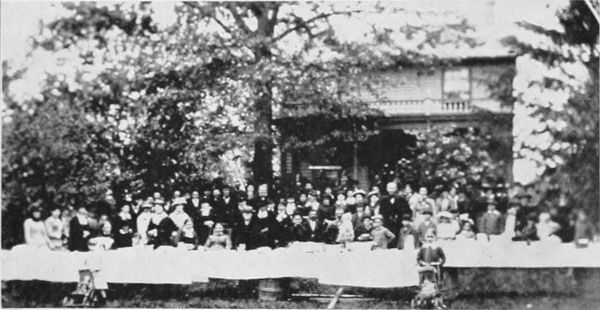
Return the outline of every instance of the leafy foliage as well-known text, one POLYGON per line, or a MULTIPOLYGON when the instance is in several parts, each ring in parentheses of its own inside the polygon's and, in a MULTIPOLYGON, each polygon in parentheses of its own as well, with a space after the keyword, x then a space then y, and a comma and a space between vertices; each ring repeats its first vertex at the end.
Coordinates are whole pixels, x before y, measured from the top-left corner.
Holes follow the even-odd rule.
MULTIPOLYGON (((354 94, 356 89, 368 89, 375 85, 377 69, 418 60, 419 53, 402 48, 392 37, 403 29, 373 29, 374 38, 360 42, 348 42, 337 37, 330 19, 364 13, 363 9, 319 3, 299 3, 277 2, 182 3, 171 6, 174 20, 162 25, 156 18, 158 9, 151 3, 102 4, 83 2, 63 4, 70 13, 51 23, 34 39, 34 52, 56 64, 46 71, 40 94, 26 99, 12 97, 10 93, 4 93, 7 112, 3 120, 3 218, 14 226, 4 225, 3 246, 17 242, 20 224, 28 206, 39 199, 46 205, 89 205, 102 198, 107 189, 112 189, 118 201, 125 190, 143 195, 158 189, 168 193, 175 188, 196 189, 210 178, 215 170, 224 170, 233 162, 248 162, 253 169, 252 179, 267 182, 272 176, 272 150, 279 133, 273 125, 276 118, 322 115, 329 119, 340 119, 345 124, 338 135, 345 136, 349 130, 369 131, 369 117, 374 113, 354 94)), ((442 33, 425 25, 410 29, 414 33, 432 33, 424 38, 430 48, 438 39, 446 40, 442 33)), ((3 80, 3 89, 20 80, 20 68, 11 68, 3 80)), ((465 28, 466 24, 460 23, 453 31, 460 34, 465 28)), ((376 14, 384 9, 374 5, 369 14, 376 14)))
POLYGON ((465 131, 459 131, 448 128, 436 128, 425 133, 418 139, 416 147, 412 149, 415 159, 405 158, 398 161, 396 168, 396 176, 401 180, 406 180, 406 183, 414 185, 425 186, 432 189, 439 185, 447 189, 453 186, 458 186, 467 192, 472 197, 479 197, 481 188, 488 188, 503 184, 508 180, 508 163, 504 160, 493 155, 494 148, 493 144, 498 143, 497 138, 490 132, 482 132, 471 128, 465 131))
MULTIPOLYGON (((521 22, 521 26, 550 41, 543 45, 534 45, 518 41, 514 38, 507 38, 506 43, 518 47, 524 55, 545 68, 545 73, 533 80, 527 82, 527 87, 518 91, 518 99, 532 111, 531 115, 539 119, 544 126, 533 133, 541 140, 550 142, 539 145, 524 143, 517 145, 521 154, 534 152, 541 155, 540 160, 546 167, 545 175, 549 178, 542 178, 539 182, 549 182, 559 187, 563 194, 567 195, 571 206, 585 209, 597 223, 599 214, 598 209, 600 202, 598 195, 599 188, 598 179, 599 156, 598 149, 599 138, 598 55, 598 21, 585 1, 570 1, 569 5, 557 14, 564 31, 549 30, 539 26, 521 22)), ((521 76, 517 72, 517 80, 521 76)))

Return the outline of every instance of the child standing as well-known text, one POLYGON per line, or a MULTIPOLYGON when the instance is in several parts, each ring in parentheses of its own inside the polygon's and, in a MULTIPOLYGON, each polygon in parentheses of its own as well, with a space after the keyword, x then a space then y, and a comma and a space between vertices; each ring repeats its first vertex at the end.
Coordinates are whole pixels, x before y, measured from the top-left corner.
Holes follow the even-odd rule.
POLYGON ((345 246, 354 240, 354 229, 352 223, 352 215, 349 213, 344 213, 342 216, 341 222, 339 225, 338 229, 338 233, 336 241, 337 243, 341 243, 345 246))
POLYGON ((435 231, 431 229, 424 234, 424 242, 417 254, 417 262, 421 268, 419 271, 419 285, 422 285, 425 278, 432 282, 436 282, 435 279, 431 279, 431 276, 439 276, 442 267, 446 260, 445 254, 441 247, 440 247, 434 243, 435 239, 435 231))
POLYGON ((383 226, 383 217, 380 215, 374 217, 374 228, 371 234, 373 237, 374 249, 388 249, 388 244, 391 240, 395 238, 395 235, 388 229, 383 226))
POLYGON ((482 217, 481 228, 480 232, 485 233, 488 237, 491 235, 500 235, 502 232, 501 218, 501 214, 496 210, 496 203, 492 199, 488 201, 487 211, 482 217))
POLYGON ((577 214, 577 219, 575 223, 575 237, 574 239, 576 247, 586 247, 593 241, 595 230, 594 232, 594 227, 592 223, 588 219, 586 214, 583 210, 579 210, 577 214))
POLYGON ((425 242, 425 235, 427 231, 432 230, 434 234, 437 234, 437 226, 432 220, 432 216, 433 212, 430 210, 426 210, 422 212, 423 220, 418 226, 417 231, 419 238, 419 243, 422 244, 425 242))

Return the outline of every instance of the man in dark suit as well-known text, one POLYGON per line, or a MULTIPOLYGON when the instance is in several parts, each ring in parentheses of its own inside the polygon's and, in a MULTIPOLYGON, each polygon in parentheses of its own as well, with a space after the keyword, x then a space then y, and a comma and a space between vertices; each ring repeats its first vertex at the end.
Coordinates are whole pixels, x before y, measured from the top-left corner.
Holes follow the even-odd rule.
MULTIPOLYGON (((413 215, 407 201, 403 197, 399 195, 397 184, 393 182, 391 182, 386 185, 387 196, 382 197, 380 201, 380 214, 382 215, 384 222, 384 226, 391 231, 396 232, 400 230, 402 218, 404 214, 413 215)), ((395 237, 394 239, 390 241, 390 245, 398 243, 395 237)))
POLYGON ((246 250, 250 250, 254 249, 258 247, 258 241, 260 230, 258 223, 253 213, 253 209, 249 206, 245 206, 241 211, 242 216, 240 220, 236 223, 233 229, 233 243, 236 248, 240 247, 241 244, 244 244, 246 250))
POLYGON ((201 205, 201 201, 200 196, 198 191, 193 191, 191 197, 192 198, 188 200, 186 205, 185 206, 184 210, 189 216, 194 217, 195 214, 199 212, 201 205))
POLYGON ((252 206, 255 211, 257 211, 261 208, 273 203, 273 201, 269 198, 268 185, 266 184, 260 184, 258 188, 258 197, 256 197, 247 203, 252 206))
POLYGON ((237 218, 241 217, 241 213, 239 213, 238 206, 238 199, 232 195, 230 187, 226 186, 222 190, 222 197, 215 201, 212 205, 215 211, 215 216, 216 222, 222 223, 227 230, 233 228, 237 218))
POLYGON ((308 241, 316 242, 320 242, 324 240, 324 236, 327 225, 321 221, 319 221, 317 214, 317 210, 313 210, 311 209, 308 214, 308 217, 304 224, 308 233, 308 241))

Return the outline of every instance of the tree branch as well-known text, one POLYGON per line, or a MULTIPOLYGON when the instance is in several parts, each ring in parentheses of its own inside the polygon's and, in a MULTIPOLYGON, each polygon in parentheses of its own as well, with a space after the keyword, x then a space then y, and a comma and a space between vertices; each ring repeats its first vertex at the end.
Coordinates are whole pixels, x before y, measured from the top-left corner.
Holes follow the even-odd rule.
POLYGON ((237 10, 237 6, 227 3, 226 6, 229 11, 230 11, 236 22, 236 23, 241 30, 246 34, 251 34, 252 32, 245 22, 243 20, 240 14, 238 14, 237 10))
POLYGON ((221 20, 216 17, 216 14, 212 16, 213 20, 221 26, 227 33, 232 34, 233 34, 233 32, 230 27, 229 27, 222 22, 221 20))
POLYGON ((362 11, 360 10, 354 10, 352 11, 347 11, 327 13, 323 13, 313 17, 305 21, 300 22, 295 25, 294 27, 290 28, 289 28, 279 35, 277 37, 273 38, 272 42, 276 42, 283 38, 289 34, 302 28, 306 27, 310 24, 320 19, 325 19, 335 15, 349 15, 353 13, 357 13, 362 11))

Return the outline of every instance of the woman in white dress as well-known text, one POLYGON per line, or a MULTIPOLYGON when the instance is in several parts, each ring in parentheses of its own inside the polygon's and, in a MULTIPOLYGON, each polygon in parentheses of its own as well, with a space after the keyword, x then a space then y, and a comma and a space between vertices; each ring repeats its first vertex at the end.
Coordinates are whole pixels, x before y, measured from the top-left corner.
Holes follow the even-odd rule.
POLYGON ((49 241, 49 246, 51 250, 61 250, 63 247, 63 242, 64 224, 61 218, 60 219, 61 211, 58 206, 54 206, 51 210, 51 214, 44 222, 49 241))
POLYGON ((41 218, 41 209, 36 207, 32 210, 31 217, 24 221, 24 233, 25 241, 26 245, 30 246, 39 247, 48 247, 49 241, 44 223, 41 218))

